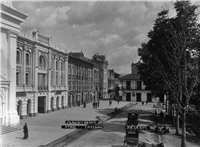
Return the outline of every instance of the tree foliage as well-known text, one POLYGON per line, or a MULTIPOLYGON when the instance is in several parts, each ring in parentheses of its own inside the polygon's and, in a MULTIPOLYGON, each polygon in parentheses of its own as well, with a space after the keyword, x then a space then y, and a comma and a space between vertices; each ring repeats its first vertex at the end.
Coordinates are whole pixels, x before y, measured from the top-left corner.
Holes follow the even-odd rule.
MULTIPOLYGON (((177 105, 180 110, 181 110, 183 123, 185 123, 186 111, 188 110, 191 98, 195 95, 195 90, 198 89, 198 85, 200 74, 199 70, 200 54, 200 25, 197 21, 197 17, 196 10, 198 6, 192 4, 188 1, 178 1, 174 3, 174 8, 177 14, 175 17, 170 18, 168 15, 169 11, 167 10, 162 10, 157 16, 153 29, 149 31, 148 35, 149 39, 148 43, 143 43, 138 50, 138 54, 141 58, 142 64, 138 68, 142 78, 147 87, 151 87, 154 91, 167 91, 171 94, 171 98, 177 105)), ((183 124, 182 133, 182 147, 186 146, 185 145, 185 124, 183 124)))

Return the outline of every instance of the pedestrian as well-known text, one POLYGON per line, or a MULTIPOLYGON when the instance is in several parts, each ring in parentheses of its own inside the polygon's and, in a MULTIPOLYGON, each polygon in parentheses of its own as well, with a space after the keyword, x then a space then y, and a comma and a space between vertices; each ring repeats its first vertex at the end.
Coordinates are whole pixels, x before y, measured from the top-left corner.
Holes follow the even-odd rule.
POLYGON ((27 123, 25 123, 25 125, 23 127, 24 136, 23 139, 27 139, 28 137, 28 130, 27 123))
POLYGON ((93 110, 95 106, 95 105, 94 101, 93 104, 93 110))
POLYGON ((160 133, 160 130, 158 126, 155 128, 155 132, 157 133, 160 133))
POLYGON ((95 105, 95 109, 97 109, 97 102, 95 102, 94 105, 95 105))
POLYGON ((110 101, 109 99, 109 105, 113 104, 112 103, 111 99, 110 101))
POLYGON ((163 112, 161 111, 160 114, 160 116, 161 122, 164 116, 163 112))
POLYGON ((118 102, 119 105, 119 99, 117 100, 118 102))
POLYGON ((100 104, 99 100, 98 99, 98 108, 100 104))
POLYGON ((86 108, 86 102, 84 100, 84 108, 86 108))

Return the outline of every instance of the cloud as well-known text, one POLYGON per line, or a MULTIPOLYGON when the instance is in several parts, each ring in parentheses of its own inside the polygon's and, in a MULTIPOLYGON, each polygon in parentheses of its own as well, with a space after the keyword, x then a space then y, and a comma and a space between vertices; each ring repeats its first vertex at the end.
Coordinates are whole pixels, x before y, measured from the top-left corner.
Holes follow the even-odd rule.
POLYGON ((115 26, 119 28, 120 29, 124 27, 125 25, 125 21, 119 18, 118 18, 116 19, 115 20, 115 26))
POLYGON ((118 72, 126 73, 130 71, 130 66, 132 62, 136 62, 140 59, 137 54, 137 50, 142 42, 146 42, 148 40, 147 35, 148 31, 152 28, 158 12, 159 12, 165 8, 170 9, 170 15, 174 16, 174 11, 171 11, 172 6, 171 2, 133 1, 87 1, 72 2, 58 1, 46 2, 15 2, 14 6, 20 11, 29 15, 25 22, 21 26, 23 32, 29 32, 33 29, 37 29, 41 34, 52 36, 52 45, 60 47, 69 51, 84 51, 85 56, 91 58, 94 53, 99 53, 107 56, 109 63, 109 68, 114 68, 118 72))
POLYGON ((95 31, 92 31, 88 33, 86 33, 86 36, 93 37, 100 37, 98 36, 102 35, 102 31, 98 30, 93 30, 95 31))

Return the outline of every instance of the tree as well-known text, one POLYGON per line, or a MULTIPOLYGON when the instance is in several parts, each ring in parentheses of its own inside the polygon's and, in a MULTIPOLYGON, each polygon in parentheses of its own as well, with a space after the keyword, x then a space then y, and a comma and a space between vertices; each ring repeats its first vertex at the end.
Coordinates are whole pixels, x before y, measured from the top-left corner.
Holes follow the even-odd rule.
MULTIPOLYGON (((141 77, 148 89, 152 89, 151 90, 154 96, 159 96, 159 93, 168 93, 172 96, 173 96, 166 85, 164 80, 162 80, 162 73, 157 72, 153 72, 151 71, 156 71, 156 68, 158 65, 157 57, 159 53, 160 60, 161 58, 162 60, 163 66, 165 69, 166 74, 169 75, 171 74, 170 65, 165 62, 166 58, 155 49, 155 46, 161 48, 162 48, 162 44, 158 40, 162 39, 165 40, 166 38, 165 36, 166 30, 162 27, 165 26, 169 23, 168 14, 168 10, 164 10, 159 13, 158 12, 158 17, 155 22, 154 29, 149 32, 148 36, 151 40, 149 42, 145 44, 145 43, 142 44, 142 48, 139 48, 138 51, 139 56, 141 56, 141 60, 144 62, 138 67, 141 77)), ((177 114, 176 129, 176 134, 179 134, 178 130, 179 128, 179 119, 177 114)), ((170 102, 172 108, 174 105, 172 99, 170 102)), ((172 114, 172 113, 173 112, 169 113, 172 114)))
POLYGON ((143 63, 139 68, 140 75, 147 76, 149 81, 154 80, 158 81, 159 85, 163 85, 163 89, 169 91, 172 96, 171 99, 176 103, 177 107, 177 112, 181 115, 182 121, 182 136, 181 147, 186 147, 186 113, 189 107, 190 101, 192 96, 194 95, 195 89, 198 83, 199 72, 200 44, 200 26, 197 22, 197 15, 195 12, 198 6, 192 4, 188 1, 178 1, 174 3, 174 7, 177 13, 176 17, 168 18, 168 10, 164 10, 158 13, 158 17, 155 22, 153 29, 148 33, 149 41, 139 50, 139 54, 143 63), (144 67, 148 67, 148 73, 144 73, 144 67))

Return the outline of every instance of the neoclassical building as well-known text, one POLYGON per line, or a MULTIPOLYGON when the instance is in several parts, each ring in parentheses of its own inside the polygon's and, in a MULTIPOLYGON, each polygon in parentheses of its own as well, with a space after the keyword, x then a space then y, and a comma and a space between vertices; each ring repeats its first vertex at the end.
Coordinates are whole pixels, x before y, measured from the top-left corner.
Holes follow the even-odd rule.
POLYGON ((83 52, 73 52, 75 53, 70 52, 69 54, 68 67, 68 78, 69 92, 68 103, 69 107, 77 106, 80 103, 81 106, 85 100, 86 103, 97 101, 98 96, 99 92, 99 68, 95 67, 91 61, 92 60, 85 57, 84 56, 83 52))
POLYGON ((12 3, 8 1, 9 2, 1 2, 1 12, 0 10, 1 15, 0 24, 1 30, 1 34, 0 61, 0 126, 11 126, 18 125, 19 123, 19 116, 17 115, 16 106, 16 54, 17 38, 18 34, 20 31, 20 24, 25 21, 25 20, 27 16, 23 13, 19 12, 12 7, 12 3))
POLYGON ((35 31, 33 31, 32 34, 31 39, 20 36, 19 35, 17 39, 16 56, 16 100, 17 112, 21 119, 28 117, 36 116, 39 113, 48 113, 57 110, 67 108, 68 104, 68 53, 64 50, 58 49, 52 46, 50 37, 46 37, 42 35, 35 31))

